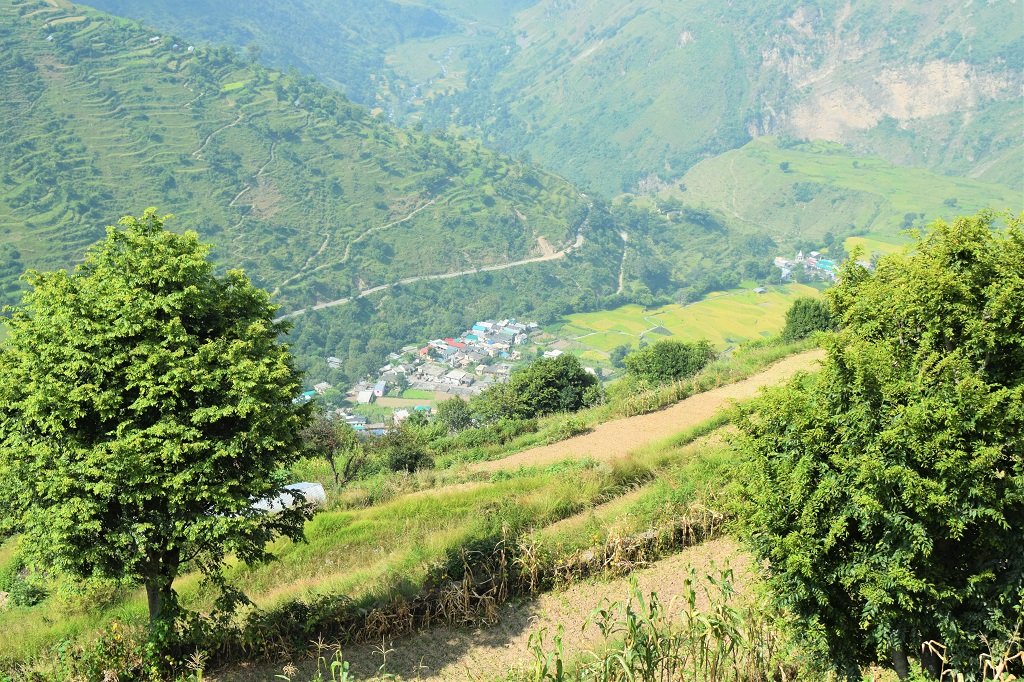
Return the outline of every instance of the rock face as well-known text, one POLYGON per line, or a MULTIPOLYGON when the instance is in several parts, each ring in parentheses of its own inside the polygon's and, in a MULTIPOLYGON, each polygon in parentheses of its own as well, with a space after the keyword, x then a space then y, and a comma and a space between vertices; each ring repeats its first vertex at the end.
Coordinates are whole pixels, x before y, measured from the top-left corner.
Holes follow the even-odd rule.
MULTIPOLYGON (((772 37, 772 45, 762 53, 762 70, 776 73, 789 89, 764 92, 765 100, 776 100, 770 110, 783 112, 759 131, 767 134, 784 133, 803 138, 848 142, 856 140, 856 133, 870 129, 889 119, 902 129, 916 121, 956 114, 967 120, 993 102, 1012 100, 1020 92, 1021 74, 999 59, 969 61, 969 53, 958 54, 957 44, 946 50, 924 48, 905 61, 893 58, 899 52, 912 52, 909 39, 903 46, 891 31, 868 32, 862 21, 853 24, 853 12, 849 4, 831 19, 822 13, 813 13, 805 8, 798 9, 784 23, 783 30, 772 37)), ((948 32, 951 41, 966 42, 966 37, 948 32)), ((919 16, 916 24, 923 24, 926 18, 919 16)), ((931 26, 932 33, 942 29, 931 26)))

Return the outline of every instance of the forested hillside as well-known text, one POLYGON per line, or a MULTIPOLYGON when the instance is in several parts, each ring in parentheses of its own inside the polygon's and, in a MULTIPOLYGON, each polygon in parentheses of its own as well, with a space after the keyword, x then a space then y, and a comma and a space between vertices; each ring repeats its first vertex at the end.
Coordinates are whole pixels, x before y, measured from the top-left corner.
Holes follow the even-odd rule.
POLYGON ((25 2, 0 8, 1 117, 8 123, 0 140, 0 227, 4 232, 2 282, 5 304, 18 300, 18 275, 26 268, 55 269, 73 264, 108 225, 151 204, 177 216, 169 224, 176 229, 194 228, 215 246, 214 258, 224 267, 242 267, 282 305, 282 314, 296 313, 293 339, 302 364, 337 382, 361 376, 402 344, 447 334, 480 317, 519 315, 547 323, 566 313, 632 301, 673 300, 737 282, 739 272, 767 273, 766 246, 743 225, 735 234, 700 210, 663 214, 625 205, 611 209, 557 177, 495 154, 469 141, 386 126, 335 92, 302 77, 268 70, 221 49, 197 47, 186 40, 66 3, 25 2), (327 371, 323 360, 330 354, 345 358, 344 367, 327 371), (341 303, 313 311, 320 303, 341 303))
POLYGON ((506 151, 526 155, 573 180, 606 193, 644 190, 678 177, 699 160, 737 147, 764 134, 841 142, 857 153, 879 155, 894 163, 1020 186, 1022 158, 1015 141, 1024 133, 1017 100, 1022 80, 1024 8, 1011 0, 977 3, 866 0, 853 4, 828 1, 803 3, 745 1, 731 4, 662 0, 616 3, 593 0, 524 0, 493 3, 435 0, 411 30, 414 2, 396 19, 389 19, 390 3, 372 3, 374 10, 327 12, 320 0, 291 0, 288 21, 258 9, 259 3, 220 3, 212 16, 204 0, 181 2, 126 3, 119 0, 92 0, 95 5, 176 26, 195 26, 204 37, 265 47, 265 56, 339 83, 363 102, 432 126, 460 125, 506 151), (375 62, 363 61, 364 70, 349 68, 352 45, 339 47, 336 41, 297 40, 288 28, 301 26, 304 35, 314 36, 330 27, 338 34, 377 35, 390 20, 393 32, 376 40, 375 62), (199 19, 209 15, 216 19, 199 27, 199 19))

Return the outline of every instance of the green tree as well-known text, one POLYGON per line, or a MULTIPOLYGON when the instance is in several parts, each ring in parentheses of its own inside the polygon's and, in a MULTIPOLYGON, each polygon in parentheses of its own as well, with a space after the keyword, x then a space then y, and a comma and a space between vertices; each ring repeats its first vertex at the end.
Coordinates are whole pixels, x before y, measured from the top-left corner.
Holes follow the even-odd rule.
POLYGON ((421 428, 413 424, 403 423, 389 429, 387 433, 375 441, 375 446, 382 455, 387 465, 392 471, 412 473, 423 468, 429 468, 433 463, 429 448, 429 439, 427 433, 421 428))
MULTIPOLYGON (((935 223, 912 255, 884 257, 873 274, 852 262, 843 267, 841 284, 828 293, 842 329, 827 342, 828 357, 819 376, 805 376, 767 395, 740 423, 752 464, 750 538, 757 555, 766 562, 777 598, 803 621, 798 631, 833 664, 856 676, 858 665, 890 657, 901 676, 907 673, 907 655, 931 639, 946 644, 953 664, 969 675, 977 667, 977 656, 1017 626, 1024 602, 1024 396, 1024 230, 1019 219, 1009 219, 1009 228, 994 231, 990 214, 935 223)), ((924 664, 935 674, 938 662, 926 654, 924 664)))
POLYGON ((473 425, 472 412, 467 402, 460 398, 456 397, 444 401, 438 404, 437 409, 437 420, 441 423, 448 429, 449 433, 457 433, 473 425))
POLYGON ((308 409, 292 403, 301 386, 288 349, 277 341, 285 326, 273 322, 275 306, 237 269, 218 277, 194 231, 179 235, 163 229, 163 220, 151 208, 140 218, 126 217, 90 250, 73 274, 29 272, 24 278, 30 289, 10 321, 10 333, 0 354, 0 481, 5 491, 0 502, 0 523, 25 534, 24 548, 45 565, 83 578, 104 577, 136 580, 146 588, 152 636, 165 643, 172 634, 178 607, 172 581, 186 567, 199 570, 230 598, 240 596, 223 581, 221 566, 228 553, 247 563, 267 559, 267 543, 278 535, 301 539, 305 508, 269 515, 252 508, 252 499, 275 496, 283 489, 277 473, 295 459, 308 409))
POLYGON ((556 412, 576 411, 593 403, 599 396, 590 389, 598 384, 598 379, 586 371, 576 356, 571 354, 563 354, 556 358, 542 358, 513 374, 508 384, 508 393, 517 402, 519 414, 503 415, 524 418, 528 418, 556 412))
POLYGON ((631 346, 627 344, 623 344, 612 349, 609 355, 610 361, 613 367, 620 368, 625 368, 624 358, 631 352, 631 346))
POLYGON ((828 305, 825 301, 808 297, 802 297, 795 300, 786 313, 785 324, 782 334, 782 339, 787 342, 791 342, 805 338, 815 331, 825 331, 831 329, 833 325, 828 305))
POLYGON ((346 423, 330 417, 323 413, 318 413, 300 434, 307 451, 325 460, 331 468, 335 485, 347 482, 356 474, 366 459, 366 451, 354 429, 346 423), (338 465, 340 459, 342 463, 340 472, 338 465))
POLYGON ((705 340, 691 343, 669 339, 665 339, 631 353, 625 357, 624 362, 628 373, 642 381, 655 384, 678 380, 692 376, 714 359, 717 355, 710 343, 705 340))

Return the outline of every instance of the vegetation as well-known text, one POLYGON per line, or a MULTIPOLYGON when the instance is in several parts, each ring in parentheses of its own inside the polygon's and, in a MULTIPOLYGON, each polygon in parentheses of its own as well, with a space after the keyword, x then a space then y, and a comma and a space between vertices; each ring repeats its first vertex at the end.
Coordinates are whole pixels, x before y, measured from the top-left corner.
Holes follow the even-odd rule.
MULTIPOLYGON (((827 298, 841 326, 819 377, 804 377, 768 395, 742 423, 753 464, 750 522, 752 546, 770 565, 770 583, 781 604, 800 618, 800 637, 834 667, 850 676, 869 661, 890 659, 901 676, 908 675, 908 657, 924 642, 940 642, 948 647, 950 666, 969 671, 979 652, 1015 631, 1024 605, 1024 564, 1016 547, 1024 517, 1024 460, 1020 457, 1024 408, 1024 338, 1021 334, 1021 297, 1024 292, 1024 233, 1020 219, 1010 219, 1007 230, 994 229, 990 213, 948 223, 936 222, 910 255, 886 256, 873 274, 851 263, 827 298)), ((935 678, 941 673, 942 661, 926 650, 921 661, 935 678)))
POLYGON ((1021 211, 1019 178, 1010 176, 1002 182, 950 175, 918 168, 901 166, 880 156, 859 156, 842 145, 820 141, 804 142, 781 138, 761 137, 737 149, 699 162, 682 177, 679 184, 661 191, 662 202, 672 198, 684 204, 703 206, 735 230, 759 229, 807 252, 828 250, 830 256, 841 260, 843 240, 850 236, 871 238, 865 257, 892 250, 909 241, 904 230, 923 227, 929 219, 941 218, 950 220, 956 216, 986 208, 1021 211), (779 162, 789 161, 788 173, 777 170, 779 162))
POLYGON ((636 379, 654 385, 691 377, 701 370, 715 358, 716 354, 710 343, 705 340, 693 343, 671 340, 662 340, 625 356, 624 361, 627 372, 636 379))
POLYGON ((244 268, 258 286, 274 291, 283 313, 416 277, 466 271, 465 277, 403 284, 342 306, 297 317, 291 341, 302 368, 321 367, 329 354, 345 359, 345 366, 322 377, 338 385, 360 377, 397 346, 500 313, 537 313, 550 320, 577 307, 596 307, 601 296, 615 291, 613 268, 622 253, 609 215, 563 179, 485 150, 473 142, 389 127, 330 89, 295 74, 269 71, 225 49, 200 46, 189 52, 186 39, 154 33, 132 23, 61 2, 25 0, 0 7, 1 117, 6 127, 0 142, 0 278, 1 305, 18 302, 18 276, 24 268, 52 269, 72 266, 108 223, 129 212, 143 197, 157 197, 186 223, 199 226, 217 261, 244 268), (490 273, 474 270, 541 256, 540 237, 557 250, 570 246, 582 228, 586 242, 568 257, 490 273))
POLYGON ((829 331, 833 326, 830 312, 826 303, 818 299, 806 298, 801 298, 796 300, 787 312, 785 324, 781 335, 783 340, 791 342, 805 338, 816 331, 829 331))
POLYGON ((253 507, 251 500, 276 496, 282 489, 278 471, 296 460, 297 434, 307 414, 292 402, 301 387, 288 350, 277 341, 283 327, 272 322, 274 308, 239 270, 217 277, 195 232, 178 235, 163 229, 163 221, 151 208, 140 218, 124 218, 73 272, 29 273, 24 304, 10 321, 11 332, 0 352, 0 475, 4 488, 0 531, 22 533, 22 556, 42 567, 86 580, 112 580, 145 586, 155 654, 182 653, 175 648, 178 607, 173 582, 181 572, 196 571, 224 592, 218 606, 231 607, 241 596, 223 580, 223 567, 228 554, 248 563, 268 558, 267 546, 278 534, 300 539, 305 511, 299 508, 271 515, 253 507))
POLYGON ((579 313, 565 316, 563 323, 550 328, 552 333, 571 342, 568 348, 590 362, 614 365, 612 352, 621 357, 643 344, 649 344, 668 335, 681 341, 695 342, 706 338, 721 352, 742 344, 777 336, 784 327, 785 313, 797 298, 819 296, 819 291, 810 285, 792 283, 784 285, 771 285, 765 294, 758 294, 750 288, 713 292, 697 302, 684 305, 672 303, 658 307, 647 307, 631 304, 607 310, 579 313))
MULTIPOLYGON (((91 4, 207 41, 226 42, 280 68, 297 67, 345 90, 358 102, 378 108, 390 118, 446 129, 454 122, 510 153, 529 157, 607 195, 675 180, 693 164, 766 134, 834 140, 908 167, 920 167, 1019 186, 1020 149, 1014 142, 1022 130, 1013 96, 1023 65, 1018 17, 1012 4, 995 3, 962 11, 955 26, 944 20, 957 9, 950 3, 893 7, 873 0, 844 11, 834 5, 805 9, 778 2, 709 7, 693 1, 643 0, 623 12, 620 7, 588 0, 578 14, 551 0, 509 0, 485 3, 439 0, 428 7, 385 1, 367 7, 350 1, 288 0, 270 11, 258 2, 227 9, 209 0, 130 2, 123 0, 92 0, 91 4), (846 117, 834 123, 828 107, 837 88, 852 94, 846 117), (830 68, 844 48, 875 56, 874 60, 830 68), (946 79, 942 98, 934 95, 936 73, 946 79), (608 77, 616 77, 618 88, 604 88, 608 77)), ((782 159, 773 165, 779 175, 790 169, 782 159)))
POLYGON ((366 452, 354 430, 346 423, 333 419, 322 413, 317 413, 301 433, 306 449, 315 456, 323 458, 329 464, 335 486, 348 481, 359 471, 366 458, 366 452), (341 471, 337 466, 341 459, 341 471))

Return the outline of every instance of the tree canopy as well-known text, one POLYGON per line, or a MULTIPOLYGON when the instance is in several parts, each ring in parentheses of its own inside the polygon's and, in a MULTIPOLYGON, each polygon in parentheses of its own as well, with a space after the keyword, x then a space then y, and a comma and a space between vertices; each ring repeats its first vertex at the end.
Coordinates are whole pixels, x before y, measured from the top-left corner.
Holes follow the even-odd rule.
POLYGON ((529 418, 562 411, 574 411, 597 403, 601 398, 599 380, 592 374, 587 372, 575 355, 565 354, 555 358, 541 358, 512 374, 508 383, 493 386, 474 400, 471 407, 483 422, 496 421, 502 417, 529 418))
POLYGON ((802 297, 795 300, 787 311, 782 336, 783 341, 790 342, 802 339, 817 331, 825 331, 832 328, 832 320, 828 305, 825 301, 808 297, 802 297))
POLYGON ((266 544, 279 534, 301 539, 305 509, 295 509, 272 515, 253 509, 253 500, 278 495, 283 483, 278 473, 300 454, 298 433, 306 421, 308 408, 293 403, 301 385, 288 348, 277 341, 284 328, 272 322, 275 310, 268 297, 236 269, 218 276, 195 232, 168 232, 153 208, 139 218, 124 217, 72 272, 29 272, 24 278, 29 288, 10 322, 10 333, 0 354, 0 481, 4 489, 0 522, 22 533, 35 560, 77 576, 127 579, 145 584, 152 624, 166 628, 178 611, 172 582, 183 569, 197 570, 224 589, 220 569, 227 554, 248 562, 267 559, 266 544))
POLYGON ((805 376, 767 395, 741 422, 753 466, 751 540, 758 555, 769 562, 770 581, 780 600, 801 618, 801 633, 839 668, 855 674, 858 665, 890 657, 899 673, 906 673, 907 655, 929 640, 946 644, 951 662, 966 673, 977 669, 977 656, 1017 627, 1024 602, 1024 411, 1024 236, 1020 219, 1008 219, 1008 229, 994 229, 992 216, 983 214, 933 226, 912 255, 883 257, 874 274, 849 262, 828 299, 842 329, 827 344, 829 354, 818 377, 805 376))
POLYGON ((645 382, 656 384, 686 378, 692 376, 714 359, 716 354, 710 343, 705 340, 692 343, 669 339, 665 339, 640 349, 626 356, 624 360, 625 366, 629 374, 645 382))

